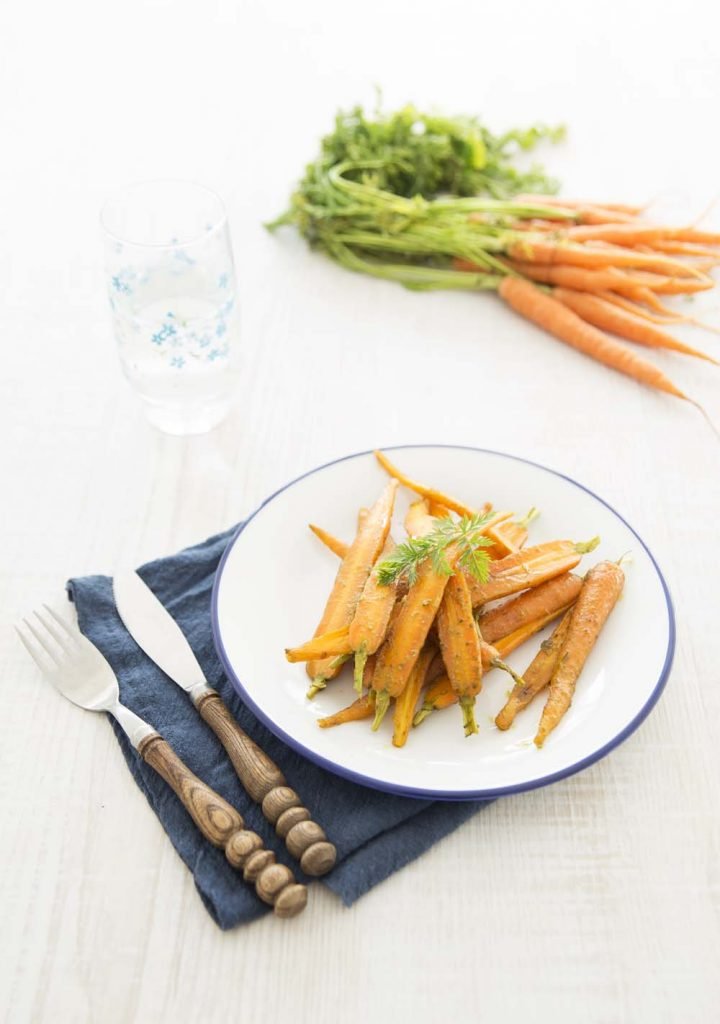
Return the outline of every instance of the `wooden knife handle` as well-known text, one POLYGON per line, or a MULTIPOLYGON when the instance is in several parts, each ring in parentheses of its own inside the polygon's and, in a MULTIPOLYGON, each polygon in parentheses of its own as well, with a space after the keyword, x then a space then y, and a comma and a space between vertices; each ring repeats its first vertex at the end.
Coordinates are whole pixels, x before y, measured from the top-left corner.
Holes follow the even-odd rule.
POLYGON ((277 834, 284 839, 289 852, 300 861, 301 868, 307 875, 318 877, 327 873, 335 864, 337 853, 334 845, 328 841, 323 829, 311 820, 310 811, 302 805, 300 797, 288 786, 280 769, 241 728, 217 692, 212 691, 200 697, 196 706, 201 716, 215 733, 227 752, 244 787, 252 799, 262 807, 263 814, 276 828, 277 834))
POLYGON ((275 863, 275 853, 264 848, 261 836, 245 829, 243 819, 239 812, 195 775, 189 769, 160 735, 154 734, 141 740, 138 746, 139 755, 158 772, 180 799, 202 834, 215 846, 223 849, 228 860, 235 869, 242 869, 245 882, 254 883, 256 894, 265 902, 273 906, 275 914, 280 917, 292 917, 301 912, 307 903, 307 888, 295 882, 294 876, 287 866, 275 863))

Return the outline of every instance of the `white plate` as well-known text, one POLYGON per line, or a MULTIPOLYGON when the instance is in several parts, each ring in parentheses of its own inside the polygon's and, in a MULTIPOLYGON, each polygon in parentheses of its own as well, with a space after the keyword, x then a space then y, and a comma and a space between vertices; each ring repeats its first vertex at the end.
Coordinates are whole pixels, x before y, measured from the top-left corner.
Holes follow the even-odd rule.
MULTIPOLYGON (((217 573, 213 597, 213 629, 219 656, 242 699, 277 736, 318 764, 356 782, 398 794, 456 800, 489 797, 539 787, 578 771, 605 755, 633 732, 659 698, 672 664, 675 632, 672 605, 663 576, 645 544, 617 512, 580 484, 556 472, 515 457, 491 451, 449 446, 411 446, 387 450, 405 472, 478 506, 488 498, 497 508, 522 514, 533 504, 542 512, 531 528, 530 544, 558 538, 585 540, 600 534, 602 543, 580 566, 629 553, 624 593, 585 665, 571 709, 540 751, 532 743, 544 699, 540 697, 503 733, 492 722, 504 702, 510 679, 499 669, 488 674, 475 708, 480 734, 465 739, 457 706, 433 714, 412 732, 404 749, 391 746, 391 714, 374 734, 368 720, 323 730, 315 722, 351 702, 354 696, 349 671, 310 702, 304 697, 309 683, 303 664, 288 664, 283 651, 313 636, 339 562, 309 531, 306 524, 314 521, 345 540, 354 534, 358 507, 373 503, 388 478, 370 452, 353 455, 321 467, 293 481, 269 498, 245 523, 227 549, 217 573)), ((537 649, 541 633, 507 659, 517 671, 524 670, 537 649)), ((410 493, 399 489, 394 534, 398 538, 410 493)))

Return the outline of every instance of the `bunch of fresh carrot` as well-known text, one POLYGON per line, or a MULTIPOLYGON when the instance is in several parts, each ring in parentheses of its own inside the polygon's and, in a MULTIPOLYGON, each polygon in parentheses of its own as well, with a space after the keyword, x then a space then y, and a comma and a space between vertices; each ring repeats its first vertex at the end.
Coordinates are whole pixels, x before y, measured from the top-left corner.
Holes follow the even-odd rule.
MULTIPOLYGON (((523 236, 509 245, 503 264, 505 273, 497 283, 498 292, 511 308, 566 343, 610 367, 656 389, 689 401, 693 401, 653 364, 615 339, 622 339, 649 349, 664 349, 719 364, 712 356, 675 338, 666 327, 683 324, 706 325, 669 307, 660 296, 691 296, 715 286, 709 271, 720 262, 720 235, 688 227, 670 227, 652 223, 641 216, 641 208, 615 205, 601 206, 549 196, 527 196, 522 198, 555 206, 571 215, 572 224, 533 218, 516 224, 523 236)), ((468 260, 454 259, 454 268, 474 275, 482 269, 468 260)), ((483 214, 470 214, 476 222, 483 222, 483 214)))
POLYGON ((292 195, 288 210, 268 227, 293 225, 314 248, 348 269, 402 284, 410 289, 495 290, 512 309, 572 347, 647 386, 699 405, 658 368, 632 348, 663 349, 715 363, 717 359, 674 337, 667 328, 698 321, 667 305, 667 298, 692 295, 715 287, 711 272, 720 260, 720 235, 688 225, 676 227, 651 222, 643 207, 562 199, 552 193, 558 185, 539 168, 529 178, 513 163, 517 152, 544 140, 560 140, 563 131, 540 126, 495 136, 475 117, 439 117, 408 106, 396 112, 367 114, 360 109, 338 114, 333 131, 321 140, 318 153, 292 195))
POLYGON ((518 712, 546 687, 549 694, 535 741, 540 746, 568 709, 581 669, 622 589, 625 574, 617 563, 600 562, 582 578, 573 573, 583 555, 595 548, 598 538, 585 543, 559 540, 526 547, 529 525, 536 511, 516 522, 509 513, 496 513, 488 505, 479 511, 448 495, 408 478, 379 451, 375 455, 392 478, 372 508, 361 512, 355 539, 348 546, 314 524, 310 529, 342 560, 336 579, 313 639, 285 651, 289 662, 307 662, 311 697, 338 676, 345 661, 354 657, 356 698, 349 706, 318 722, 323 728, 372 717, 375 730, 392 705, 394 746, 404 746, 413 725, 418 726, 430 713, 457 703, 461 707, 465 736, 478 732, 473 709, 486 672, 496 667, 509 672, 515 682, 511 694, 495 720, 499 729, 509 728, 518 712), (502 659, 557 618, 562 620, 542 646, 524 676, 517 675, 502 659), (409 540, 397 546, 389 534, 398 484, 403 484, 417 495, 404 520, 409 540))

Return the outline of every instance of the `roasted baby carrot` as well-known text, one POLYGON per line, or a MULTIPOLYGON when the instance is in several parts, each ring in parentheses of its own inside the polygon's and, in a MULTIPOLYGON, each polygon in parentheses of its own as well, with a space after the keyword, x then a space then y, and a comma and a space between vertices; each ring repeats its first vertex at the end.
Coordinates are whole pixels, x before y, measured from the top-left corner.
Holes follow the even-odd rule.
POLYGON ((521 681, 515 685, 506 703, 496 717, 495 724, 500 730, 507 730, 513 722, 518 712, 527 707, 537 694, 543 690, 549 683, 567 634, 571 613, 568 611, 547 640, 543 641, 537 654, 523 675, 521 681))
POLYGON ((499 287, 499 293, 514 310, 566 343, 609 367, 630 377, 638 382, 696 404, 657 368, 583 319, 552 296, 541 291, 532 283, 513 277, 505 277, 499 287))
POLYGON ((570 572, 562 574, 479 616, 478 623, 483 638, 490 643, 510 634, 527 623, 542 617, 549 612, 553 612, 574 602, 582 588, 582 578, 570 572))
POLYGON ((520 550, 524 545, 528 537, 530 523, 539 516, 539 511, 533 507, 528 512, 525 517, 517 521, 510 521, 499 524, 489 536, 499 537, 500 541, 484 549, 491 559, 499 559, 520 550))
POLYGON ((587 542, 576 543, 570 540, 560 540, 547 542, 527 548, 489 564, 489 578, 486 583, 482 583, 468 575, 468 582, 473 603, 476 608, 484 603, 517 593, 529 588, 538 586, 548 580, 571 570, 580 562, 582 556, 596 548, 600 540, 596 537, 587 542))
POLYGON ((310 529, 326 547, 341 558, 345 557, 348 551, 348 545, 317 525, 311 523, 309 526, 310 529))
MULTIPOLYGON (((516 685, 523 685, 524 679, 499 660, 506 657, 560 615, 566 612, 568 608, 560 608, 524 625, 507 636, 500 639, 494 646, 495 655, 486 667, 503 667, 515 680, 516 685)), ((457 702, 457 696, 447 675, 442 675, 428 688, 423 705, 415 717, 413 724, 417 725, 433 711, 447 707, 457 702)), ((483 653, 484 661, 487 655, 484 649, 483 653)))
MULTIPOLYGON (((333 587, 320 622, 316 630, 316 636, 350 625, 367 579, 387 539, 398 485, 396 481, 391 480, 373 506, 342 561, 333 587)), ((337 674, 339 667, 332 665, 327 658, 308 662, 307 671, 313 681, 307 696, 312 696, 337 674)))
MULTIPOLYGON (((426 560, 420 564, 415 582, 409 587, 407 595, 399 606, 398 614, 385 642, 378 653, 372 687, 376 692, 376 713, 372 729, 378 728, 387 709, 390 698, 399 696, 406 684, 412 669, 422 649, 441 602, 449 577, 435 572, 430 561, 426 560)), ((448 548, 446 554, 451 567, 457 552, 448 548)))
POLYGON ((412 726, 418 726, 432 711, 439 710, 457 703, 458 697, 447 675, 443 674, 436 679, 428 688, 422 705, 413 718, 412 726))
POLYGON ((362 720, 373 716, 374 710, 374 691, 370 690, 369 692, 358 698, 351 704, 347 707, 329 716, 319 719, 317 724, 322 728, 327 728, 353 721, 362 720))
POLYGON ((463 574, 457 573, 449 578, 437 614, 437 629, 441 650, 447 673, 462 709, 465 736, 478 732, 474 714, 475 699, 482 686, 482 657, 480 637, 473 615, 472 603, 467 582, 463 574))
POLYGON ((587 574, 571 615, 566 637, 559 654, 557 663, 551 678, 548 698, 544 708, 534 742, 540 749, 552 730, 556 728, 571 704, 578 678, 604 624, 621 594, 624 583, 624 573, 619 564, 605 561, 594 566, 587 574))
POLYGON ((417 494, 439 504, 461 516, 473 516, 479 511, 489 511, 489 505, 479 509, 472 508, 464 503, 437 490, 419 483, 411 479, 399 470, 382 451, 376 450, 374 454, 381 465, 392 477, 417 494))
POLYGON ((393 711, 393 735, 392 742, 395 747, 402 747, 406 742, 412 723, 416 704, 421 691, 430 665, 436 652, 434 645, 426 645, 414 666, 404 690, 396 699, 393 711))
MULTIPOLYGON (((397 599, 398 581, 382 586, 378 581, 375 569, 373 569, 367 579, 350 625, 348 637, 350 647, 355 656, 354 667, 354 686, 359 694, 362 690, 364 669, 368 656, 376 652, 385 638, 393 609, 397 599)), ((379 560, 381 561, 391 555, 395 547, 394 541, 388 536, 379 560)))
POLYGON ((349 630, 347 626, 340 629, 328 632, 314 637, 309 641, 294 648, 285 649, 286 659, 292 663, 330 658, 334 658, 340 655, 351 654, 353 650, 349 638, 349 630))

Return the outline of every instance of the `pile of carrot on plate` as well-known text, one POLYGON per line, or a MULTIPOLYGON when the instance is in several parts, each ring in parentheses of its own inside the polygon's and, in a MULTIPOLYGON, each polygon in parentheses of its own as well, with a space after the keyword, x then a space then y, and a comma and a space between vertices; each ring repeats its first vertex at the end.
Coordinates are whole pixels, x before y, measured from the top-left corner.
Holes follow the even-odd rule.
POLYGON ((539 748, 568 710, 583 666, 623 588, 624 574, 619 563, 599 562, 582 577, 573 572, 585 554, 597 547, 598 538, 582 543, 562 539, 525 547, 534 510, 517 522, 510 513, 495 513, 488 505, 478 511, 452 497, 408 478, 379 451, 375 455, 392 478, 372 507, 359 513, 356 537, 349 546, 314 524, 311 529, 342 561, 313 640, 285 651, 289 662, 307 662, 311 697, 338 677, 345 662, 354 657, 356 701, 318 723, 324 728, 372 717, 375 730, 392 706, 394 746, 403 747, 413 726, 419 726, 432 712, 459 704, 466 736, 478 732, 473 709, 486 673, 497 667, 510 673, 515 684, 494 722, 501 729, 509 729, 515 718, 542 690, 548 692, 534 744, 539 748), (402 484, 418 496, 406 515, 405 526, 411 544, 436 535, 441 523, 451 539, 442 554, 443 568, 429 555, 417 563, 415 571, 386 582, 383 572, 399 549, 389 534, 398 485, 402 484), (536 633, 559 619, 551 636, 545 640, 522 677, 513 672, 503 659, 536 633), (451 537, 460 536, 473 523, 472 543, 484 551, 484 572, 471 572, 460 558, 460 544, 451 537))

